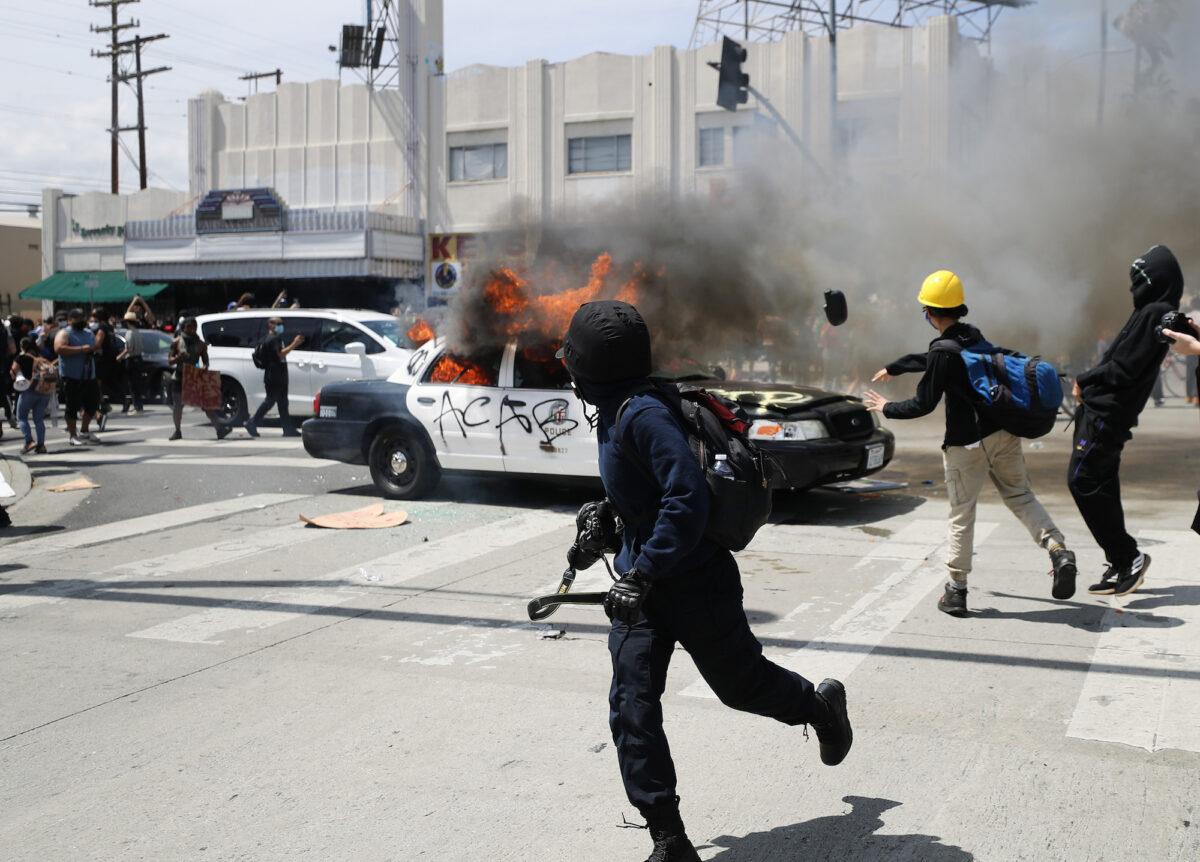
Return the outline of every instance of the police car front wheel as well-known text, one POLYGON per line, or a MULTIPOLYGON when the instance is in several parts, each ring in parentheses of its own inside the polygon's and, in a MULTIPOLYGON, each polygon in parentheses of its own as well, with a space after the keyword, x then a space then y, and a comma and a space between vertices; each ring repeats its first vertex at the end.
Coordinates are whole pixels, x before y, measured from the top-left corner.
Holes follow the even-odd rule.
POLYGON ((422 497, 436 485, 440 478, 440 470, 435 458, 419 440, 405 430, 398 428, 388 428, 377 433, 369 449, 368 461, 374 485, 387 497, 397 499, 413 499, 422 497))

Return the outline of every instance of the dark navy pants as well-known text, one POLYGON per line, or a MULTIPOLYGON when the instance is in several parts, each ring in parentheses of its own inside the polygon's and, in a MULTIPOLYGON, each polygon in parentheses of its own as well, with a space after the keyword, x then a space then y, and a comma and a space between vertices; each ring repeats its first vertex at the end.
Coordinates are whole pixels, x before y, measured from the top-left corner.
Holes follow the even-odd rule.
POLYGON ((730 553, 720 550, 702 569, 658 581, 651 587, 642 619, 630 627, 615 620, 608 639, 613 663, 613 678, 610 694, 610 724, 628 800, 649 820, 676 809, 676 773, 664 731, 661 701, 671 657, 677 642, 687 650, 710 688, 725 705, 794 725, 809 723, 815 706, 813 686, 808 680, 763 658, 761 645, 750 630, 742 605, 742 588, 737 564, 730 553))

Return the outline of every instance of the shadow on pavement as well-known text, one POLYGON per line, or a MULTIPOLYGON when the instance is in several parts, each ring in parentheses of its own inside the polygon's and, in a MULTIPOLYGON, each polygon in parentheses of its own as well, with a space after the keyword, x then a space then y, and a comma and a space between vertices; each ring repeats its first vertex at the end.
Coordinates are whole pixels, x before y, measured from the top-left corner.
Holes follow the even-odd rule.
MULTIPOLYGON (((1063 601, 1040 597, 1022 596, 999 592, 990 592, 992 596, 1053 604, 1053 608, 1040 611, 1003 611, 993 608, 983 608, 970 612, 969 617, 996 619, 1010 619, 1061 624, 1093 632, 1102 630, 1105 613, 1111 608, 1108 604, 1090 604, 1073 601, 1063 601)), ((1200 602, 1200 587, 1186 586, 1172 589, 1171 593, 1190 593, 1193 601, 1161 601, 1145 604, 1142 600, 1125 603, 1119 616, 1121 627, 1134 628, 1173 628, 1183 625, 1184 621, 1178 618, 1137 612, 1155 607, 1177 604, 1194 604, 1200 602)))
POLYGON ((42 525, 38 526, 13 526, 0 531, 0 539, 7 539, 11 538, 29 536, 62 531, 64 527, 56 525, 42 525))
POLYGON ((875 834, 884 824, 882 813, 903 804, 892 800, 847 795, 843 800, 853 807, 848 814, 819 818, 741 837, 721 836, 712 840, 709 845, 725 849, 709 858, 710 862, 797 862, 819 859, 846 862, 879 862, 896 859, 919 860, 923 862, 971 862, 973 855, 956 846, 942 843, 937 836, 917 834, 875 834))

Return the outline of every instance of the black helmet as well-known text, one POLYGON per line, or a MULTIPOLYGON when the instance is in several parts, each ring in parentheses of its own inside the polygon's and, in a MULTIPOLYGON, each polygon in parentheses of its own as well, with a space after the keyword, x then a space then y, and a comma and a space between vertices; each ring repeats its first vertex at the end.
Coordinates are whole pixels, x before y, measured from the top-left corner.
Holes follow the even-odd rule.
POLYGON ((562 349, 557 354, 564 359, 568 371, 575 380, 598 383, 606 383, 649 376, 651 369, 651 345, 649 331, 643 318, 634 306, 617 300, 588 302, 580 306, 572 318, 562 349))

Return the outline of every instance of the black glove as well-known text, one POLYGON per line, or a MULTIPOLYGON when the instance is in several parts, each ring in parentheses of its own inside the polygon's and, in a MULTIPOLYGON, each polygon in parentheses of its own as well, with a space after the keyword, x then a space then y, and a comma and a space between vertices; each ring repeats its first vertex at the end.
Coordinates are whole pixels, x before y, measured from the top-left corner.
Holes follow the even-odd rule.
POLYGON ((577 516, 577 536, 574 544, 568 553, 568 564, 575 569, 584 570, 595 564, 605 553, 615 553, 619 551, 622 529, 608 500, 586 503, 580 510, 577 516))
POLYGON ((618 620, 628 625, 635 623, 641 617, 641 609, 650 589, 650 583, 635 569, 626 573, 611 586, 604 599, 604 609, 609 618, 618 620))

